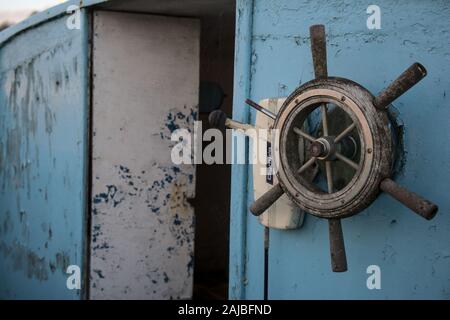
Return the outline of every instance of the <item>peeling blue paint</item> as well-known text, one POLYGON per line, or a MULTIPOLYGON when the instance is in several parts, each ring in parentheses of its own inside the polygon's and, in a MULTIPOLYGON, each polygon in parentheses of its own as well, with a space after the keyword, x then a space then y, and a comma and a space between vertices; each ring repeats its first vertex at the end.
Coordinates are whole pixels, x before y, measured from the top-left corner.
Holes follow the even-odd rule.
POLYGON ((0 299, 53 299, 81 299, 81 290, 68 290, 66 286, 66 269, 69 263, 83 267, 84 260, 83 243, 86 178, 85 172, 87 113, 87 40, 86 16, 84 10, 81 15, 82 29, 74 33, 65 27, 65 19, 56 19, 19 34, 0 44, 0 244, 0 299))
POLYGON ((173 222, 174 225, 178 225, 177 226, 182 224, 182 222, 179 218, 178 214, 176 214, 173 222))
POLYGON ((167 274, 164 272, 163 274, 164 278, 163 279, 165 283, 169 282, 170 280, 167 274))
POLYGON ((93 270, 96 275, 100 278, 104 279, 104 276, 101 270, 96 270, 98 269, 94 270, 93 270))
POLYGON ((179 109, 174 109, 170 110, 166 116, 165 123, 164 127, 161 127, 161 131, 159 134, 161 139, 165 139, 170 140, 171 138, 171 134, 178 129, 187 129, 190 133, 192 130, 191 128, 193 123, 197 120, 198 113, 195 108, 189 108, 185 105, 183 109, 187 109, 185 113, 175 110, 179 109))

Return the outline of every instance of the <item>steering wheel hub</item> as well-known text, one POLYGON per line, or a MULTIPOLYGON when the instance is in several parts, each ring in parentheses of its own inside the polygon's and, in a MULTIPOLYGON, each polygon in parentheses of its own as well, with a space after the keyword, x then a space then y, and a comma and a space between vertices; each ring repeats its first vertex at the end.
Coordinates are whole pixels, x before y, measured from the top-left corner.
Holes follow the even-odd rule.
POLYGON ((296 90, 285 102, 277 116, 274 127, 280 130, 279 141, 274 144, 279 147, 280 166, 277 175, 283 189, 298 206, 314 215, 324 218, 342 218, 356 214, 369 205, 378 194, 380 181, 389 176, 393 161, 392 154, 393 145, 387 115, 376 110, 372 103, 373 97, 366 89, 350 80, 339 78, 327 78, 308 82, 296 90), (339 108, 346 114, 348 125, 342 132, 330 132, 332 119, 328 119, 329 110, 339 108), (321 113, 323 136, 318 138, 301 130, 304 123, 315 113, 321 113), (338 165, 345 165, 355 173, 345 186, 339 187, 332 170, 338 165), (306 181, 298 171, 307 172, 309 166, 316 162, 324 164, 325 172, 312 183, 306 181), (345 139, 351 132, 358 138, 359 152, 354 156, 342 151, 345 139), (299 150, 299 137, 309 143, 310 160, 300 163, 299 150))

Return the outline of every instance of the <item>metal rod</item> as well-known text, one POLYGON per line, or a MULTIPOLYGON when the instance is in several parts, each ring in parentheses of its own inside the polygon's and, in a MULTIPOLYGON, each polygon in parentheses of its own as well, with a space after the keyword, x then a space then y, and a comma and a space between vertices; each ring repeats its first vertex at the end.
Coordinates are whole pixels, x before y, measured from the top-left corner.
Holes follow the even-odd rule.
POLYGON ((297 170, 297 174, 299 175, 303 173, 305 171, 314 163, 315 163, 316 159, 315 157, 312 157, 297 170))
POLYGON ((328 192, 329 194, 333 193, 334 188, 333 183, 332 172, 331 161, 325 161, 325 165, 327 182, 328 192))
POLYGON ((330 245, 331 263, 333 272, 343 272, 347 271, 347 263, 346 256, 345 247, 342 229, 341 223, 341 219, 328 219, 329 227, 329 237, 330 245))
POLYGON ((338 152, 335 153, 336 158, 337 158, 350 166, 356 170, 360 169, 359 168, 359 165, 353 161, 349 159, 340 153, 338 152))
POLYGON ((275 185, 252 204, 250 208, 251 213, 256 216, 260 216, 262 214, 275 202, 284 194, 284 192, 279 183, 275 185))
MULTIPOLYGON (((332 171, 331 162, 326 160, 325 165, 326 176, 328 191, 329 194, 333 193, 334 185, 333 187, 332 171)), ((323 136, 328 137, 329 133, 328 126, 327 105, 326 104, 322 104, 321 106, 322 120, 323 136)))
POLYGON ((321 107, 322 118, 323 136, 327 136, 329 135, 328 126, 327 107, 327 105, 326 104, 322 104, 321 107))
POLYGON ((419 63, 415 63, 406 70, 393 82, 382 92, 374 99, 374 104, 377 109, 384 110, 395 100, 416 84, 427 75, 427 71, 425 67, 419 63))
POLYGON ((388 178, 383 180, 380 184, 380 189, 391 196, 395 199, 400 202, 407 207, 427 220, 431 220, 436 214, 438 210, 438 206, 431 202, 412 192, 401 186, 391 179, 388 178))
POLYGON ((314 142, 316 139, 312 136, 306 133, 300 129, 296 127, 293 128, 294 134, 295 132, 298 136, 299 135, 312 142, 314 142))
POLYGON ((334 139, 334 143, 338 143, 350 133, 356 126, 356 125, 357 124, 353 123, 343 131, 334 139))
POLYGON ((314 67, 315 75, 315 79, 325 78, 328 76, 327 69, 327 61, 326 38, 325 29, 324 25, 314 25, 310 27, 311 49, 314 67))
MULTIPOLYGON (((284 194, 284 192, 280 184, 278 183, 268 191, 259 198, 251 205, 250 210, 253 215, 258 216, 262 214, 275 202, 284 194)), ((297 172, 297 174, 301 174, 316 161, 316 157, 311 157, 297 172)))
POLYGON ((236 121, 230 119, 226 119, 225 126, 231 129, 247 131, 245 130, 256 130, 258 127, 236 121))
POLYGON ((223 130, 228 127, 228 128, 235 129, 239 129, 244 131, 252 129, 258 129, 258 127, 243 123, 227 118, 226 114, 223 111, 219 110, 215 110, 209 114, 209 122, 212 127, 218 129, 223 130))
POLYGON ((260 112, 261 112, 267 116, 273 119, 274 121, 276 118, 276 114, 275 114, 268 110, 264 108, 255 102, 249 99, 246 99, 246 104, 247 104, 255 109, 260 112))
POLYGON ((268 300, 269 276, 269 255, 270 235, 270 230, 267 226, 264 229, 264 300, 268 300))

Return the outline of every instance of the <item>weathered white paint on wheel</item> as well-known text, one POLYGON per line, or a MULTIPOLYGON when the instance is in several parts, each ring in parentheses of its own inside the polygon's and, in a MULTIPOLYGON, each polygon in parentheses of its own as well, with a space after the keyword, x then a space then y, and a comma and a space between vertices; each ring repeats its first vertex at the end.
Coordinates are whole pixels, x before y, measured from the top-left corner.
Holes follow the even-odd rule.
POLYGON ((187 199, 195 196, 195 166, 174 166, 170 158, 170 151, 174 143, 170 141, 171 132, 178 128, 192 129, 197 113, 199 78, 199 25, 198 20, 112 12, 97 12, 94 18, 94 40, 93 145, 91 272, 90 296, 94 299, 128 298, 133 299, 169 299, 190 298, 192 294, 194 234, 194 212, 187 199))

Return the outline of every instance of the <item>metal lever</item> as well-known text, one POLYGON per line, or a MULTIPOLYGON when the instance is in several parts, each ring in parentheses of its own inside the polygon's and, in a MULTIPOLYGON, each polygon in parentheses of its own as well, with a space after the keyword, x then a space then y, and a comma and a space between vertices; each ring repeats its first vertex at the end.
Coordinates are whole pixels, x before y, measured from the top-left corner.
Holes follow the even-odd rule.
MULTIPOLYGON (((253 204, 250 208, 250 211, 256 216, 260 215, 265 211, 279 198, 285 193, 279 184, 276 184, 272 189, 267 192, 257 200, 253 204)), ((253 126, 235 121, 228 118, 224 112, 220 110, 216 110, 211 112, 209 116, 209 122, 212 127, 222 130, 225 130, 226 127, 234 129, 240 129, 244 130, 251 129, 256 129, 253 126)), ((258 106, 260 106, 250 100, 247 100, 258 106)))
POLYGON ((279 183, 275 185, 268 191, 259 198, 251 205, 250 210, 252 214, 256 216, 260 216, 262 214, 276 201, 284 194, 284 192, 279 183))
POLYGON ((225 113, 223 111, 219 110, 214 110, 216 111, 211 112, 209 116, 209 122, 212 127, 219 129, 223 131, 227 128, 226 127, 233 129, 239 129, 244 130, 255 129, 255 127, 251 125, 246 124, 236 121, 229 119, 225 113))
POLYGON ((438 206, 437 205, 406 189, 395 182, 388 178, 382 181, 380 185, 380 189, 394 198, 410 209, 424 218, 430 220, 435 216, 438 210, 438 206))
POLYGON ((416 84, 427 75, 427 71, 425 67, 419 63, 415 63, 406 70, 393 82, 382 92, 374 99, 374 104, 377 109, 384 110, 395 100, 416 84))
POLYGON ((270 118, 274 120, 276 119, 276 114, 275 114, 268 110, 264 108, 255 102, 249 99, 246 99, 245 103, 252 107, 258 111, 259 111, 264 114, 270 118))

